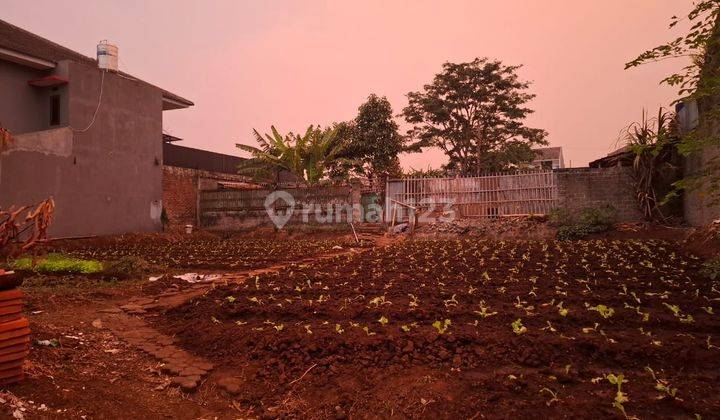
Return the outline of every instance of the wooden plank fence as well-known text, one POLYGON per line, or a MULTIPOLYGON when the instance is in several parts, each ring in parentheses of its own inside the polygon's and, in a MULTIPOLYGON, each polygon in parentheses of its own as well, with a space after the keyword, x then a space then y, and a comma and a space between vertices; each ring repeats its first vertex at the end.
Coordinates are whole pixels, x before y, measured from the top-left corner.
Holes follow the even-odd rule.
MULTIPOLYGON (((454 210, 456 217, 492 217, 526 215, 544 215, 557 205, 558 198, 556 176, 552 171, 522 171, 513 173, 491 174, 483 176, 456 178, 415 178, 392 180, 388 181, 386 192, 386 205, 385 214, 392 218, 394 202, 398 202, 416 207, 426 216, 454 210)), ((403 219, 402 211, 395 210, 397 222, 403 219)))

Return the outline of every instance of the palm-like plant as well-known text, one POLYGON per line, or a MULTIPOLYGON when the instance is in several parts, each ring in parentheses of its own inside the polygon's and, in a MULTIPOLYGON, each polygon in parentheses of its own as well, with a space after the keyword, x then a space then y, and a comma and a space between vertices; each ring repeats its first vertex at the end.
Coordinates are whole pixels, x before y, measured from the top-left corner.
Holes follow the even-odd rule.
POLYGON ((667 200, 657 191, 667 189, 676 176, 679 169, 674 157, 677 140, 674 124, 674 115, 660 108, 657 117, 653 119, 649 119, 644 111, 641 121, 632 124, 625 129, 623 137, 633 155, 633 175, 636 198, 646 220, 665 220, 666 216, 660 208, 667 200))
POLYGON ((270 127, 272 134, 262 135, 254 130, 255 138, 259 146, 251 146, 237 143, 238 148, 251 154, 251 158, 243 162, 238 169, 241 174, 250 175, 257 179, 268 181, 284 170, 291 173, 308 186, 316 185, 324 179, 331 164, 341 160, 340 156, 347 146, 345 142, 336 141, 338 133, 336 128, 322 129, 318 126, 310 125, 303 136, 291 133, 284 136, 280 134, 274 126, 270 127))

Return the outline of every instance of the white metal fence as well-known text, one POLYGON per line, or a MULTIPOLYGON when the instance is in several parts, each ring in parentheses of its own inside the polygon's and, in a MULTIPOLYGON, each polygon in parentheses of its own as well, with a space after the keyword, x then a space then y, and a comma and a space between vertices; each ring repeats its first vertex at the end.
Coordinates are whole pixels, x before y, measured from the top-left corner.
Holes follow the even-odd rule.
POLYGON ((443 212, 454 211, 455 217, 492 217, 522 215, 544 215, 557 204, 557 184, 555 174, 551 171, 528 171, 521 172, 462 178, 418 178, 390 180, 387 185, 385 214, 389 221, 395 213, 396 222, 403 219, 402 210, 397 209, 412 206, 425 215, 436 214, 443 212))

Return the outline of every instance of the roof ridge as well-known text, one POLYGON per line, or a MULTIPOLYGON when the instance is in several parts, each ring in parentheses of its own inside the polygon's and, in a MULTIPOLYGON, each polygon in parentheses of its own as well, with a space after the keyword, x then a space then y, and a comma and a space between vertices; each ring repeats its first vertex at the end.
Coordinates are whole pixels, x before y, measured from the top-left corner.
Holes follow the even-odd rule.
POLYGON ((64 51, 83 58, 90 61, 96 61, 96 59, 90 57, 71 49, 25 29, 4 20, 0 18, 0 23, 4 24, 13 28, 14 29, 22 32, 28 36, 49 44, 64 51))

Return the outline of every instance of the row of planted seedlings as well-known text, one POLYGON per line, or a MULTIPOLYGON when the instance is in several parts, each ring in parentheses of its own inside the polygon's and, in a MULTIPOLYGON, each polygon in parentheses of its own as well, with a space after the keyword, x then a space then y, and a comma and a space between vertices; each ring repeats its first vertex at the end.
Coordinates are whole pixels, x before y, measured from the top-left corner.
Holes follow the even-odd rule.
MULTIPOLYGON (((717 282, 699 277, 697 260, 680 252, 673 244, 661 241, 626 241, 532 242, 465 240, 408 241, 358 255, 291 267, 279 273, 254 277, 244 284, 217 289, 184 316, 200 318, 211 332, 205 336, 213 357, 224 357, 217 340, 223 340, 229 357, 237 354, 236 349, 242 347, 251 358, 262 359, 271 354, 282 374, 304 369, 308 363, 352 362, 368 366, 419 363, 454 370, 489 368, 509 364, 527 368, 550 368, 551 378, 565 377, 563 388, 593 389, 603 383, 615 390, 612 404, 624 414, 630 378, 649 387, 637 389, 639 394, 685 403, 677 389, 684 387, 698 398, 707 393, 692 376, 720 366, 720 332, 716 315, 720 294, 717 282)), ((540 388, 555 404, 562 396, 561 389, 551 381, 540 388)))

